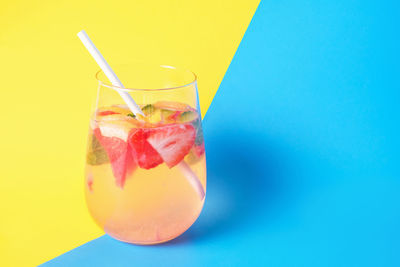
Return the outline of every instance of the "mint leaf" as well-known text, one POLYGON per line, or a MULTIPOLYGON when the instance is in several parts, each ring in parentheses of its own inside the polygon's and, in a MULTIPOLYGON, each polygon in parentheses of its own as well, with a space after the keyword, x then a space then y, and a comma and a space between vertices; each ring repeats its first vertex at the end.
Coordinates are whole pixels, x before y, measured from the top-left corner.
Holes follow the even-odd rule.
POLYGON ((90 144, 88 148, 87 156, 86 158, 87 164, 92 165, 100 165, 109 162, 109 160, 108 156, 106 152, 98 140, 95 135, 92 135, 90 144))

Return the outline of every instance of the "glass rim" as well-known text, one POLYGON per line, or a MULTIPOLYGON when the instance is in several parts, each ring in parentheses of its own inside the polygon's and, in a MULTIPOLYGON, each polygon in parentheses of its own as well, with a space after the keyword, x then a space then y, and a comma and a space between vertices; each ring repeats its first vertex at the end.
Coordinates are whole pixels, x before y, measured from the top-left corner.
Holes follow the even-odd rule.
MULTIPOLYGON (((173 90, 187 87, 192 85, 196 83, 197 81, 197 75, 189 69, 162 64, 158 65, 159 64, 150 64, 150 66, 163 68, 168 69, 173 69, 178 71, 190 73, 192 77, 191 81, 182 85, 170 87, 156 88, 143 88, 125 87, 121 87, 113 85, 109 80, 105 81, 99 76, 103 73, 104 73, 101 69, 96 72, 95 75, 96 80, 98 81, 100 85, 106 87, 119 91, 131 92, 136 91, 158 91, 173 90)), ((122 64, 123 66, 128 65, 126 64, 122 64)))

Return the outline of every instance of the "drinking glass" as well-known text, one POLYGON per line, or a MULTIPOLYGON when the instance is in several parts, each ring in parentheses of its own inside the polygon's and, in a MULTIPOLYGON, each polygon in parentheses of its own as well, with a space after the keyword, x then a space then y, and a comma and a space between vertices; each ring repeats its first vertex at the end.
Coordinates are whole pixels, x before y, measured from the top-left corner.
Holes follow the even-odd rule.
POLYGON ((204 203, 206 188, 206 161, 201 116, 198 99, 196 75, 190 71, 169 66, 155 66, 144 64, 119 65, 114 69, 126 88, 117 87, 110 84, 102 71, 97 72, 96 77, 98 83, 97 100, 90 119, 85 174, 85 193, 88 209, 95 222, 108 234, 114 238, 126 242, 138 244, 153 244, 165 242, 179 236, 193 224, 201 212, 204 203), (129 93, 142 110, 145 116, 132 113, 119 94, 122 91, 129 93))

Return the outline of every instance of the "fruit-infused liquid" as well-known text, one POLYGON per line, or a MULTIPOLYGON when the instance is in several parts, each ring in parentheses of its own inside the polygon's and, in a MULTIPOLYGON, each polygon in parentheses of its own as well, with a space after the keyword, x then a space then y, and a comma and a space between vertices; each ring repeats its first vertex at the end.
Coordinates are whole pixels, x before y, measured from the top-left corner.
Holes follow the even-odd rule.
POLYGON ((139 244, 152 244, 164 242, 174 238, 181 234, 190 227, 199 215, 204 202, 206 183, 206 166, 201 119, 195 109, 185 104, 174 102, 157 102, 142 107, 145 116, 134 116, 126 106, 117 105, 98 108, 92 118, 89 137, 86 170, 85 191, 87 204, 91 214, 95 221, 109 235, 122 241, 139 244))

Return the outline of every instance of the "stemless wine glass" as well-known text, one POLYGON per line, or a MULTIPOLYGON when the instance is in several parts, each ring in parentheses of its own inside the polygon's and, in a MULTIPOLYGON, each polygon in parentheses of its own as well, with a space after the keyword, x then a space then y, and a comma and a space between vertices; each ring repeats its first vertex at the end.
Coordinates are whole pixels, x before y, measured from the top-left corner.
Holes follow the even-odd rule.
POLYGON ((133 65, 116 66, 115 71, 128 90, 110 84, 102 71, 97 72, 96 77, 99 84, 96 105, 90 120, 86 167, 85 192, 87 205, 94 220, 107 234, 121 241, 138 244, 154 244, 168 241, 180 235, 192 225, 199 215, 204 203, 206 187, 206 162, 200 110, 198 102, 197 83, 195 74, 187 70, 166 66, 154 66, 143 64, 131 64, 133 65), (129 93, 142 110, 145 116, 133 114, 118 93, 119 90, 129 93))

